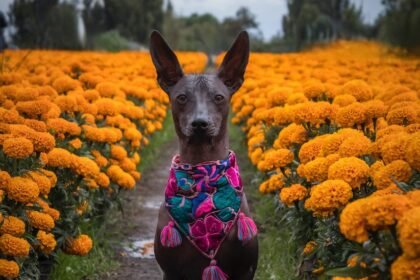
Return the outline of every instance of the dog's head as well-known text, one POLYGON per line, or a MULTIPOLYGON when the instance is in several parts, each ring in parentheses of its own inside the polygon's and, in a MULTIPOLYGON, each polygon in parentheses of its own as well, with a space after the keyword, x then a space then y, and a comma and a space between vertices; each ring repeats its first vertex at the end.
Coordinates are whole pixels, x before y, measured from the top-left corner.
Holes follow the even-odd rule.
POLYGON ((241 32, 225 56, 223 61, 216 74, 195 74, 185 75, 181 67, 175 54, 158 32, 154 31, 151 35, 150 42, 150 53, 157 72, 157 79, 160 86, 169 96, 171 103, 174 123, 176 131, 179 137, 189 140, 217 139, 222 134, 226 131, 227 120, 231 96, 240 88, 244 80, 244 75, 249 56, 249 37, 246 31, 241 32))

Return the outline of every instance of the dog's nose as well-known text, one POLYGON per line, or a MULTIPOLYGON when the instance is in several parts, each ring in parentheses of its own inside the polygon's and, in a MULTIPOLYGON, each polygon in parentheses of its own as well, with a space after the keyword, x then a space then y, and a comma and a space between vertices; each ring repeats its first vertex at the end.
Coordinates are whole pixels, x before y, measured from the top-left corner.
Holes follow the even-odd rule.
POLYGON ((192 124, 193 129, 207 129, 208 125, 208 122, 203 119, 197 119, 193 121, 192 124))

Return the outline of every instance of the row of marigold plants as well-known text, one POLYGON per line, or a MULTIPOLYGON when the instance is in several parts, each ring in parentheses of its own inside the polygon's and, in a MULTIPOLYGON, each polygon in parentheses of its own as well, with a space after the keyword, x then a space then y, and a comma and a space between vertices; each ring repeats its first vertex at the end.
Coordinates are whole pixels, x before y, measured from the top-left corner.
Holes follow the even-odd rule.
POLYGON ((252 54, 243 87, 232 97, 233 122, 240 125, 246 134, 249 158, 260 172, 259 192, 266 194, 275 194, 278 198, 278 219, 292 231, 291 241, 299 244, 297 273, 304 279, 381 279, 410 280, 419 279, 420 269, 420 107, 419 99, 420 87, 420 58, 400 58, 381 45, 371 42, 342 41, 294 54, 252 54))
MULTIPOLYGON (((119 203, 120 194, 125 190, 132 190, 141 176, 138 166, 141 160, 141 150, 148 144, 150 136, 161 127, 167 111, 168 97, 157 86, 154 69, 148 54, 140 52, 124 52, 113 54, 90 52, 43 51, 10 51, 3 52, 0 81, 0 278, 39 279, 42 260, 54 260, 59 250, 69 254, 82 256, 88 254, 93 245, 92 238, 80 231, 80 225, 105 214, 112 204, 119 203)), ((206 64, 206 56, 198 53, 179 53, 180 60, 186 71, 202 72, 206 64)))

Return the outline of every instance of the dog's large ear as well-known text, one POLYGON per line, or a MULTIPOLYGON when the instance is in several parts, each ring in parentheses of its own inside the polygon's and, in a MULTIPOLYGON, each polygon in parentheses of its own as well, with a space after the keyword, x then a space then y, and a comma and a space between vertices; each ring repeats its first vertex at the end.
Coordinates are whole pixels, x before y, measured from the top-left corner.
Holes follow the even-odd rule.
POLYGON ((226 54, 220 67, 218 71, 218 76, 228 88, 232 93, 236 92, 241 86, 244 81, 244 75, 249 58, 249 37, 247 31, 241 31, 237 37, 235 41, 226 54))
POLYGON ((150 52, 152 60, 156 69, 157 75, 157 79, 159 84, 164 91, 169 94, 170 88, 176 84, 184 75, 181 67, 177 58, 175 54, 166 42, 158 31, 152 31, 150 38, 150 52))

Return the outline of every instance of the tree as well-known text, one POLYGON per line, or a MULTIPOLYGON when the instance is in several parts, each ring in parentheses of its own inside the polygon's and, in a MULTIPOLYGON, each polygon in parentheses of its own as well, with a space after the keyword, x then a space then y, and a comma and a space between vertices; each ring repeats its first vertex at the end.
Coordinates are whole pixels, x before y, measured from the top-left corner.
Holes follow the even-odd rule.
POLYGON ((117 29, 123 36, 141 43, 148 43, 148 37, 152 29, 156 29, 160 30, 162 28, 163 18, 163 10, 162 8, 163 0, 104 0, 105 26, 106 30, 117 29))
POLYGON ((285 39, 293 42, 293 48, 297 50, 305 46, 316 42, 333 40, 339 38, 352 38, 366 34, 367 27, 363 22, 361 8, 358 8, 348 0, 289 0, 287 4, 289 13, 283 17, 283 30, 285 35, 285 39))
POLYGON ((420 28, 420 0, 383 0, 382 2, 385 7, 385 13, 377 20, 376 25, 378 26, 379 38, 394 45, 403 47, 411 51, 419 52, 420 40, 419 32, 420 28))
POLYGON ((256 22, 255 15, 251 13, 251 11, 246 7, 240 7, 237 11, 235 17, 229 17, 223 20, 222 24, 222 28, 224 32, 225 38, 223 46, 224 50, 229 47, 231 43, 240 31, 250 29, 258 29, 258 23, 256 22))
POLYGON ((17 0, 12 3, 9 15, 11 23, 15 26, 16 32, 13 37, 14 42, 20 47, 25 48, 54 48, 69 49, 80 48, 80 43, 78 39, 77 32, 76 12, 73 5, 65 3, 60 4, 58 0, 17 0))
MULTIPOLYGON (((199 50, 207 52, 209 55, 218 53, 228 48, 234 39, 241 30, 250 29, 257 29, 258 25, 253 14, 245 7, 239 8, 234 17, 225 18, 221 23, 214 15, 208 13, 200 15, 198 14, 193 14, 187 17, 178 17, 173 14, 172 6, 169 1, 165 12, 164 27, 163 31, 165 36, 174 48, 180 50, 199 50)), ((262 45, 256 39, 260 40, 260 38, 254 38, 253 42, 259 49, 262 45)))

